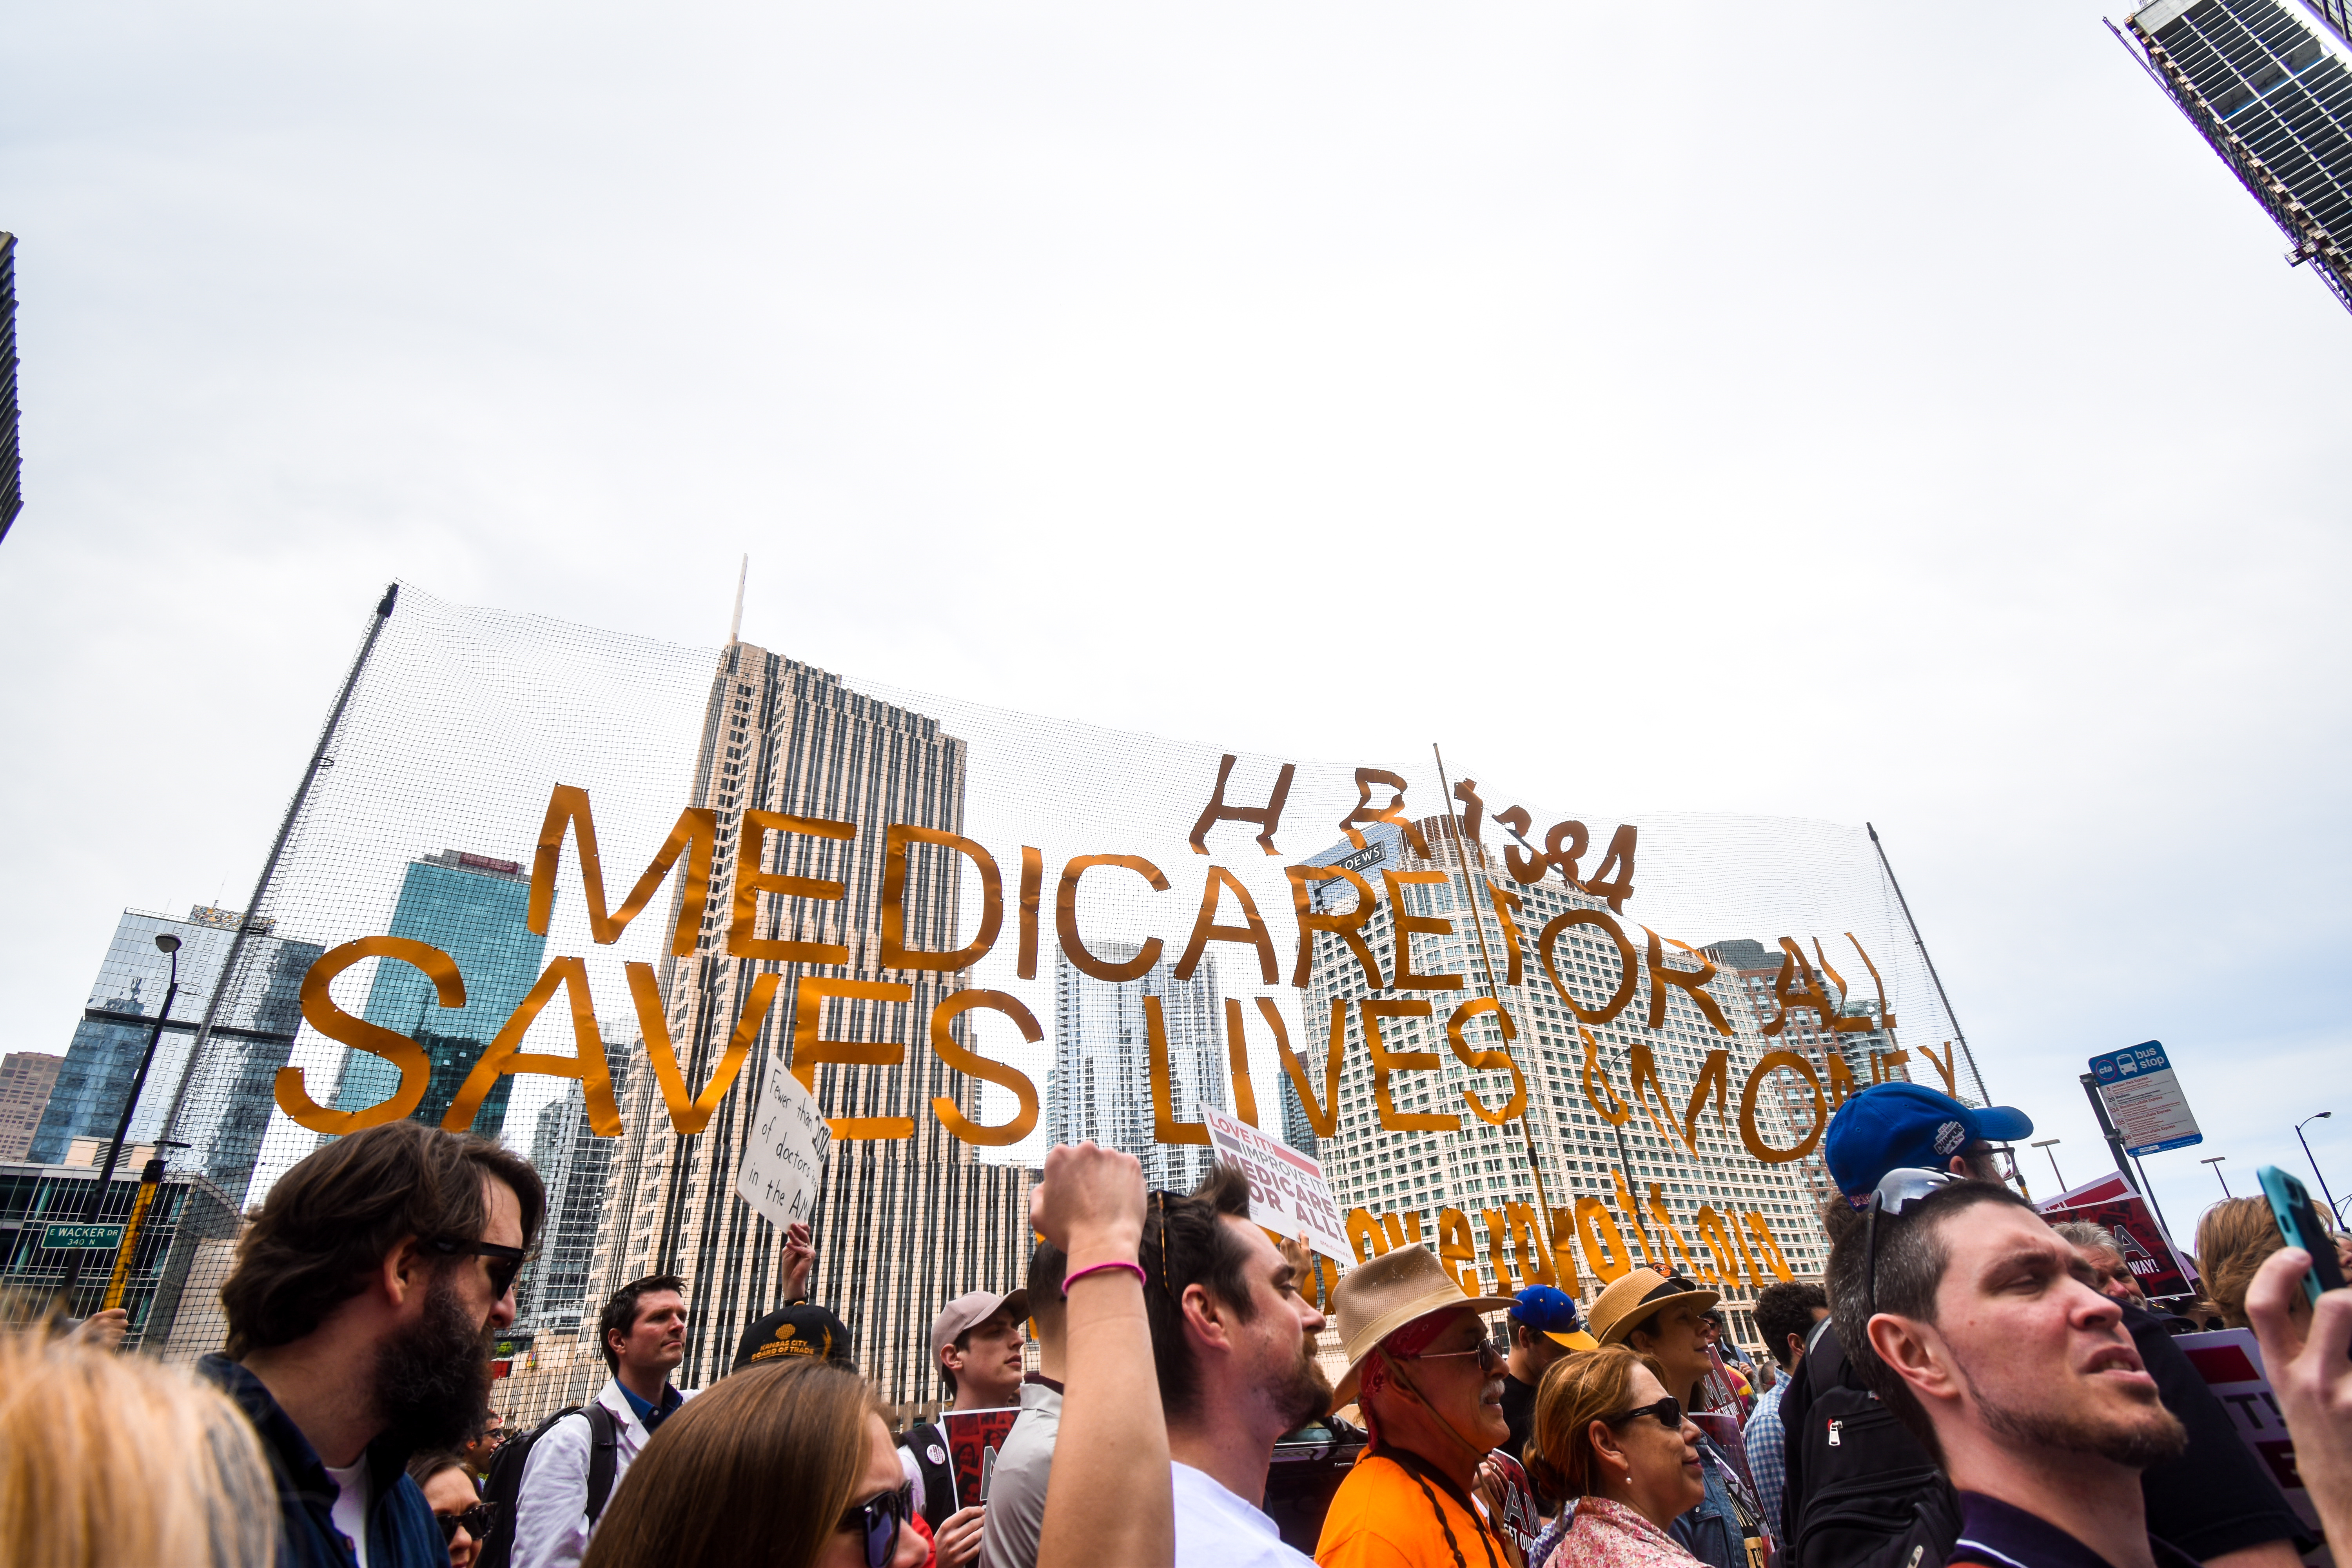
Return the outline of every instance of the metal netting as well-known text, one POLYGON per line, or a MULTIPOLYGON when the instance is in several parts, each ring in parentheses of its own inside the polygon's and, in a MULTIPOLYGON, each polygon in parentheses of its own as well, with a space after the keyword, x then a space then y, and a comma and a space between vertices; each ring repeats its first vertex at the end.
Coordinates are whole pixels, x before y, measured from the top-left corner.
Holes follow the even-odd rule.
MULTIPOLYGON (((1207 1151, 1153 1136, 1206 1105, 1244 1112, 1324 1160, 1340 1203, 1427 1242, 1467 1215, 1465 1265, 1507 1281, 1528 1276, 1528 1254, 1488 1215, 1592 1200, 1669 1262, 1701 1211, 1761 1215, 1791 1268, 1819 1272, 1819 1160, 1758 1161, 1735 1127, 1748 1075, 1769 1049, 1805 1056, 1815 1076, 1944 1078, 1912 1048, 1957 1039, 1867 834, 1832 824, 1693 813, 1583 819, 1577 888, 1554 867, 1522 883, 1506 858, 1573 849, 1567 812, 1481 769, 1469 736, 1443 779, 1427 735, 1383 734, 1346 763, 1272 757, 1054 720, 832 673, 785 650, 692 647, 442 601, 405 584, 372 639, 254 907, 222 913, 242 945, 204 998, 212 1026, 157 1062, 138 1120, 189 1145, 172 1158, 245 1207, 323 1138, 280 1110, 272 1084, 290 1066, 321 1113, 365 1110, 402 1085, 397 1067, 320 1035, 299 1004, 311 963, 362 937, 402 937, 447 953, 465 983, 462 1007, 398 958, 363 957, 328 988, 341 1012, 416 1042, 431 1067, 417 1116, 440 1121, 492 1041, 545 974, 576 959, 611 1072, 621 1136, 599 1137, 580 1079, 530 1073, 499 1078, 469 1122, 532 1158, 551 1187, 551 1221, 522 1281, 501 1409, 519 1421, 593 1390, 595 1310, 618 1283, 656 1269, 687 1277, 695 1318, 684 1382, 725 1373, 744 1324, 778 1302, 778 1236, 732 1193, 762 1062, 791 1053, 803 983, 868 993, 817 1004, 818 1037, 893 1058, 817 1066, 814 1088, 828 1115, 906 1122, 882 1139, 836 1136, 818 1206, 815 1295, 851 1325, 861 1363, 908 1410, 940 1397, 922 1342, 931 1313, 961 1290, 1016 1285, 1026 1264, 1026 1187, 1049 1140, 1088 1135, 1132 1149, 1169 1184, 1188 1184, 1207 1151), (562 833, 544 931, 531 930, 534 871, 557 786, 585 794, 610 913, 691 806, 716 823, 708 900, 697 923, 676 870, 612 942, 597 942, 574 823, 562 833), (688 1097, 702 1089, 763 984, 775 989, 747 1063, 698 1134, 679 1136, 646 1041, 651 1026, 674 1048, 688 1097), (1346 878, 1296 878, 1286 868, 1341 862, 1376 898, 1357 932, 1390 980, 1402 963, 1451 984, 1374 986, 1335 931, 1314 934, 1301 986, 1297 897, 1318 917, 1349 908, 1346 878), (848 826, 767 833, 758 870, 841 884, 760 895, 737 930, 738 854, 761 821, 752 812, 848 826), (1384 1023, 1383 1049, 1424 1055, 1387 1084, 1392 1113, 1460 1118, 1451 1131, 1383 1128, 1365 1019, 1398 999, 1432 1005, 1384 1023), (1510 1016, 1525 1111, 1498 1125, 1465 1110, 1465 1088, 1495 1109, 1515 1093, 1496 1010, 1473 1010, 1448 1041, 1454 1009, 1484 995, 1510 1016), (1827 1005, 1767 1037, 1788 973, 1785 936, 1827 1005), (1256 822, 1223 818, 1191 838, 1221 779, 1228 806, 1261 809, 1287 777, 1270 854, 1256 822), (885 965, 885 942, 935 954, 974 945, 993 923, 986 952, 958 971, 885 965), (1728 1050, 1727 1117, 1685 1115, 1717 1049, 1728 1050), (1588 1060, 1635 1110, 1613 1126, 1587 1092, 1588 1060), (994 994, 931 1037, 932 1013, 972 990, 994 994), (1701 997, 1650 973, 1716 965, 1701 997), (1000 1130, 1031 1115, 1019 1137, 966 1142, 947 1122, 1000 1130), (922 830, 890 887, 892 825, 922 830), (1336 1095, 1324 1078, 1334 1007, 1343 1016, 1336 1095), (1065 910, 1060 892, 1074 859, 1118 856, 1084 870, 1065 910), (1599 1025, 1577 1020, 1622 989, 1624 1008, 1599 1025), (1662 1118, 1633 1083, 1643 1067, 1669 1105, 1662 1118), (1277 1024, 1310 1092, 1279 1062, 1277 1024)), ((212 1349, 225 1242, 194 1241, 173 1321, 153 1342, 212 1349)), ((1759 1078, 1752 1122, 1774 1150, 1801 1144, 1818 1115, 1800 1073, 1759 1078)), ((559 991, 522 1036, 529 1052, 575 1056, 573 1008, 559 991)), ((1951 1081, 1978 1095, 1963 1055, 1951 1081)))

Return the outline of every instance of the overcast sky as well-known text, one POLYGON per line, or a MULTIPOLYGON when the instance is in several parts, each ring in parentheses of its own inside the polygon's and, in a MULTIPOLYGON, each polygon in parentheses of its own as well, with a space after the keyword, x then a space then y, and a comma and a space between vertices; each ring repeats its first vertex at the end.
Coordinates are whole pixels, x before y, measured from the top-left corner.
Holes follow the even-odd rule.
POLYGON ((2210 1141, 2154 1163, 2177 1226, 2218 1190, 2194 1157, 2223 1152, 2242 1194, 2305 1114, 2339 1197, 2352 1188, 2352 1079, 2346 1046, 2346 510, 2352 322, 2082 0, 1780 7, 1318 5, 469 6, 409 4, 16 6, 0 69, 0 226, 17 234, 26 510, 1 548, 0 1049, 63 1050, 121 909, 243 901, 371 604, 395 574, 447 597, 698 645, 723 639, 739 552, 753 557, 744 636, 816 664, 966 699, 1279 754, 1354 761, 1435 739, 1600 815, 1709 808, 1878 824, 1996 1097, 2028 1109, 2077 1184, 2105 1164, 2074 1077, 2089 1054, 2155 1037, 2172 1047, 2210 1141))

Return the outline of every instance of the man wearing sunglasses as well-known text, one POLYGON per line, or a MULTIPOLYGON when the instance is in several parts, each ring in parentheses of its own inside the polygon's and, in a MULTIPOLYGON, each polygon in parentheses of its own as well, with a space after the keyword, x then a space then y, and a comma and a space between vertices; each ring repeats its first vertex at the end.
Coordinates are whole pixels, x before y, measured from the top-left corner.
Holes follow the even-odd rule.
POLYGON ((1959 1496, 1961 1522, 1950 1562, 2014 1568, 2185 1568, 2195 1560, 2148 1532, 2139 1473, 2184 1451, 2187 1432, 2165 1408, 2123 1321, 2123 1308, 2097 1291, 2091 1268, 2020 1197, 2003 1186, 1936 1171, 1896 1169, 1874 1188, 1859 1234, 1849 1226, 1832 1246, 1828 1281, 1834 1321, 1856 1371, 1948 1473, 1959 1496))
POLYGON ((330 1142, 280 1177, 247 1229, 220 1297, 228 1325, 226 1353, 205 1357, 197 1368, 245 1410, 268 1455, 280 1500, 283 1568, 443 1568, 450 1557, 432 1510, 404 1466, 418 1449, 453 1447, 476 1430, 488 1406, 488 1333, 514 1321, 511 1283, 544 1216, 543 1187, 529 1165, 494 1142, 403 1120, 330 1142))

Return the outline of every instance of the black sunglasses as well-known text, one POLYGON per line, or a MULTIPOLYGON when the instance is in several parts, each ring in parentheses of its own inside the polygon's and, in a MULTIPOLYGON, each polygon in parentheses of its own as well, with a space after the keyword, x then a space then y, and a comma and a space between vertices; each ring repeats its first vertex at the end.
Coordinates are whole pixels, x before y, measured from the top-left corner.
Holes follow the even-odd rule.
POLYGON ((462 1527, 477 1542, 487 1539, 496 1516, 495 1505, 488 1502, 478 1502, 460 1512, 435 1514, 446 1543, 453 1542, 456 1532, 462 1527))
POLYGON ((499 1297, 503 1298, 528 1256, 527 1248, 474 1240, 436 1239, 425 1243, 429 1248, 446 1257, 481 1256, 485 1260, 486 1270, 499 1297))
POLYGON ((1644 1415, 1655 1417, 1659 1423, 1669 1430, 1679 1434, 1683 1424, 1683 1408, 1680 1401, 1673 1396, 1665 1396, 1649 1405, 1629 1410, 1609 1421, 1610 1426, 1619 1426, 1644 1415))
POLYGON ((912 1514, 911 1482, 898 1489, 879 1495, 845 1511, 835 1529, 860 1532, 864 1545, 866 1568, 887 1568, 894 1553, 900 1529, 912 1514))

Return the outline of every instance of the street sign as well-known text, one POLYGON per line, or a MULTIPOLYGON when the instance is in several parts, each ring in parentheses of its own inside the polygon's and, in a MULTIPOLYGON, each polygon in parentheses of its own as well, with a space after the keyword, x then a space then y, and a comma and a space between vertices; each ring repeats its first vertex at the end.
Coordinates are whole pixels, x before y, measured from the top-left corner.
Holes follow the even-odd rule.
POLYGON ((125 1228, 121 1223, 103 1224, 52 1223, 45 1226, 43 1247, 54 1250, 113 1250, 120 1247, 125 1228))
POLYGON ((2201 1142, 2201 1134, 2160 1042, 2151 1041, 2089 1059, 2089 1067, 2096 1079, 2102 1099, 2128 1153, 2133 1157, 2201 1142))

